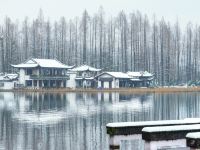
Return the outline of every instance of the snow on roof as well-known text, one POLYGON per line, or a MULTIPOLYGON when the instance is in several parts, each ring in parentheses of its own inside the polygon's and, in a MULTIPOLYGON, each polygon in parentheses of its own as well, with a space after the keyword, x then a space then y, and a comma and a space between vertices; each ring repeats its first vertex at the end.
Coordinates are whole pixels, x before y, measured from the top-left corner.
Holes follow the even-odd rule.
POLYGON ((141 81, 143 80, 139 79, 135 78, 137 79, 129 79, 132 81, 141 81))
POLYGON ((63 68, 67 69, 72 68, 72 66, 68 66, 55 59, 32 59, 34 58, 30 59, 23 63, 16 65, 12 65, 13 67, 18 68, 32 68, 40 66, 40 67, 51 68, 63 68))
POLYGON ((149 133, 154 132, 163 132, 178 131, 192 130, 196 130, 199 129, 200 131, 200 124, 196 124, 192 125, 184 125, 168 126, 164 126, 150 127, 146 127, 141 130, 144 132, 151 132, 149 133))
POLYGON ((55 59, 33 59, 35 62, 36 60, 36 62, 40 67, 53 68, 64 68, 69 69, 67 68, 72 68, 72 66, 68 66, 55 59))
POLYGON ((72 71, 76 71, 80 72, 85 71, 92 71, 97 72, 102 70, 100 69, 99 69, 86 65, 81 65, 83 66, 79 66, 77 67, 72 69, 72 71))
POLYGON ((127 72, 128 75, 132 77, 142 77, 140 76, 147 77, 151 77, 154 75, 146 71, 141 71, 139 72, 127 72))
POLYGON ((108 74, 114 77, 114 78, 118 78, 125 79, 123 78, 128 79, 132 78, 129 76, 128 75, 128 74, 121 72, 104 72, 100 74, 95 77, 98 77, 104 74, 108 74))
POLYGON ((166 125, 175 124, 173 125, 178 124, 176 125, 181 124, 192 124, 199 123, 200 125, 200 119, 196 119, 190 120, 184 119, 186 120, 165 120, 155 121, 151 121, 135 122, 123 122, 109 123, 105 126, 110 127, 123 127, 138 126, 145 126, 149 125, 147 126, 154 125, 166 125))
POLYGON ((17 79, 18 78, 18 74, 7 74, 4 76, 10 79, 10 80, 17 79))
POLYGON ((190 132, 192 133, 188 133, 186 136, 187 138, 200 139, 200 132, 190 132))
POLYGON ((84 80, 82 79, 87 80, 94 80, 94 77, 76 77, 75 80, 84 80))
POLYGON ((0 80, 6 81, 5 80, 7 81, 12 80, 14 80, 18 78, 18 74, 1 74, 0 76, 0 80))
POLYGON ((38 66, 38 64, 28 64, 20 63, 22 64, 14 65, 10 65, 16 68, 34 68, 38 66))
POLYGON ((89 80, 94 80, 94 77, 87 77, 84 79, 89 80))
POLYGON ((126 73, 130 76, 139 77, 141 76, 141 73, 139 72, 128 72, 126 73))

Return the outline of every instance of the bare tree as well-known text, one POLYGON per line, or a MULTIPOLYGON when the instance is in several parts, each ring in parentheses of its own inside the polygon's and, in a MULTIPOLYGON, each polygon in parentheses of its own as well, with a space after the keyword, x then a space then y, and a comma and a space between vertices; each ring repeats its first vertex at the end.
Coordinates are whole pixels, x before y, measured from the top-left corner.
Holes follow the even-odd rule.
POLYGON ((131 13, 129 15, 122 11, 116 16, 105 19, 106 17, 103 9, 101 6, 97 13, 90 17, 86 9, 81 17, 72 18, 67 21, 65 17, 61 17, 60 20, 52 22, 44 17, 42 10, 40 10, 37 19, 31 20, 26 17, 22 23, 23 24, 13 23, 9 17, 6 17, 4 22, 0 26, 1 72, 12 72, 10 64, 23 61, 29 57, 42 58, 55 58, 65 63, 72 65, 77 65, 85 63, 97 67, 103 68, 104 70, 121 71, 144 71, 146 70, 154 73, 159 85, 172 85, 182 83, 198 83, 200 70, 198 59, 200 55, 200 28, 198 24, 193 28, 193 24, 189 23, 184 33, 178 22, 174 26, 162 19, 157 21, 154 16, 152 24, 146 15, 142 15, 139 11, 131 13))

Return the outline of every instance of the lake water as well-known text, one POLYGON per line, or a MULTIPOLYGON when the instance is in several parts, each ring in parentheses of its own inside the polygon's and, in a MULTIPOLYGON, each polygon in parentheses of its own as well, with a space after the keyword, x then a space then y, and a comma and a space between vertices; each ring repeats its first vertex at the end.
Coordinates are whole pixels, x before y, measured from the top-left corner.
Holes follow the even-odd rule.
MULTIPOLYGON (((200 117, 200 93, 185 93, 163 94, 130 94, 108 93, 38 93, 0 93, 0 150, 108 150, 108 137, 106 134, 106 124, 110 122, 129 121, 144 121, 155 120, 178 119, 182 119, 190 117, 200 117)), ((136 141, 134 142, 122 142, 122 149, 141 149, 141 141, 136 141)))

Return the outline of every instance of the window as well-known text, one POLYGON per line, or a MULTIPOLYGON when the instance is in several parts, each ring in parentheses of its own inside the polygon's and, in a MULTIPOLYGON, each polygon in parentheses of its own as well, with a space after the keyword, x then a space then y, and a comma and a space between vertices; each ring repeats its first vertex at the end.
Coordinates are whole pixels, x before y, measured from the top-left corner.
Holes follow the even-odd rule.
POLYGON ((30 68, 26 69, 26 75, 32 75, 32 69, 28 69, 30 68))
POLYGON ((30 87, 31 85, 32 87, 32 80, 27 80, 26 82, 26 86, 30 87))

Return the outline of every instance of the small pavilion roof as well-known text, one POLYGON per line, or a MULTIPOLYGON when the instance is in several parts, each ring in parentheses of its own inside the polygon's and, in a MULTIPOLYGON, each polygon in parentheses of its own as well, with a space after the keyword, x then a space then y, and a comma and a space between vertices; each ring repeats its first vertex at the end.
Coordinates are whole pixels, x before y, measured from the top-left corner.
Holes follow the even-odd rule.
POLYGON ((99 69, 86 65, 81 65, 83 66, 79 66, 72 69, 72 71, 82 72, 84 71, 88 71, 97 72, 102 70, 100 69, 99 69))

